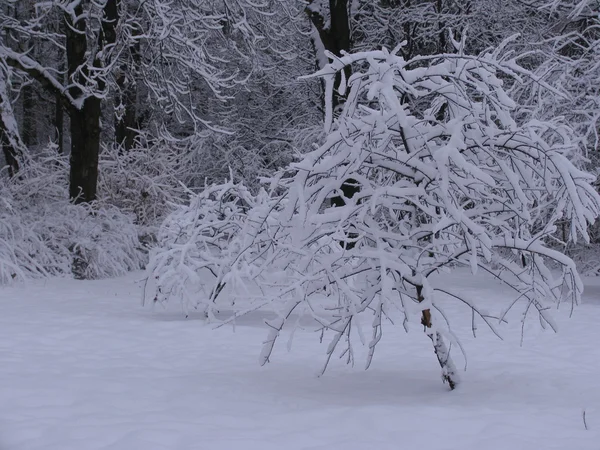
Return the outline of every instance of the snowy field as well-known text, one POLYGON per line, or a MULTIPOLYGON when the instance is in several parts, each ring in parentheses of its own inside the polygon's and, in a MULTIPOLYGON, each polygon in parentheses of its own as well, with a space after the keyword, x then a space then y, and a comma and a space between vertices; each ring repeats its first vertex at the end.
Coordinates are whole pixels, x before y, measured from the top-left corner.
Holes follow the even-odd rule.
MULTIPOLYGON (((528 323, 522 348, 518 316, 504 328, 504 343, 481 326, 476 340, 470 335, 470 316, 454 306, 449 310, 463 328, 457 329, 468 355, 468 370, 462 374, 463 384, 452 393, 440 381, 439 368, 429 340, 416 326, 406 335, 401 327, 386 326, 371 369, 363 371, 364 355, 358 353, 354 368, 335 360, 322 378, 316 376, 323 362, 326 346, 310 328, 296 332, 290 353, 286 350, 287 334, 278 344, 270 365, 259 367, 258 356, 267 332, 259 313, 243 318, 235 325, 214 329, 195 316, 185 319, 174 304, 171 309, 140 307, 139 273, 115 280, 99 281, 54 280, 0 289, 0 450, 162 450, 322 450, 497 450, 569 450, 600 449, 600 280, 589 280, 584 302, 569 319, 569 307, 555 312, 560 332, 542 331, 534 319, 528 323)), ((464 274, 444 282, 492 305, 506 304, 506 292, 493 282, 464 274)), ((465 364, 459 353, 453 351, 457 366, 465 364)))

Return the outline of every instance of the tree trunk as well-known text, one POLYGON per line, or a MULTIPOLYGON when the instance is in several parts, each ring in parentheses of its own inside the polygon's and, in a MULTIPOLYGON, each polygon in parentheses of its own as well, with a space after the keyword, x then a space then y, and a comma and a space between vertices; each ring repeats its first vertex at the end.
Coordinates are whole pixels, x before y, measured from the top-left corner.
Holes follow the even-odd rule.
MULTIPOLYGON (((310 8, 315 3, 320 3, 327 0, 312 0, 306 10, 311 21, 318 33, 324 48, 337 56, 341 56, 343 51, 349 52, 351 44, 350 28, 348 12, 348 0, 329 0, 329 20, 321 15, 317 8, 310 8)), ((343 101, 343 97, 336 91, 332 100, 332 105, 334 109, 343 101)), ((347 80, 351 74, 349 66, 344 69, 344 74, 347 80)), ((335 87, 338 88, 341 81, 341 74, 337 74, 336 79, 335 87)))
MULTIPOLYGON (((85 99, 80 109, 71 108, 70 115, 71 149, 70 162, 70 181, 69 194, 74 203, 90 202, 96 199, 100 142, 101 100, 93 95, 82 92, 80 86, 74 85, 68 90, 74 99, 86 94, 85 99)), ((74 79, 85 85, 90 75, 90 71, 86 64, 87 41, 86 36, 86 24, 83 15, 83 6, 80 2, 74 9, 75 16, 80 18, 76 23, 72 23, 69 15, 64 16, 67 22, 66 31, 67 60, 69 79, 74 79)), ((100 72, 103 66, 105 55, 116 41, 116 28, 119 10, 119 0, 107 0, 104 8, 101 28, 98 40, 97 52, 92 66, 100 72)), ((98 90, 102 91, 107 85, 102 75, 95 78, 98 90)))
POLYGON ((2 123, 0 123, 0 146, 1 144, 7 167, 8 167, 9 177, 12 178, 18 173, 19 169, 19 165, 17 157, 18 151, 11 143, 5 130, 2 123))
MULTIPOLYGON (((329 0, 329 20, 321 15, 318 8, 310 8, 314 4, 320 4, 327 0, 311 0, 306 10, 307 13, 318 33, 324 48, 337 56, 342 56, 342 52, 349 52, 351 45, 350 27, 348 9, 348 0, 329 0)), ((345 197, 350 198, 360 190, 358 183, 354 180, 350 179, 343 182, 341 189, 345 197)), ((336 73, 335 88, 332 100, 332 109, 335 111, 338 106, 345 100, 345 96, 340 95, 338 89, 341 82, 341 73, 336 73)), ((348 233, 347 235, 350 241, 341 241, 340 243, 345 249, 350 250, 356 245, 353 241, 359 236, 355 233, 348 233)), ((341 196, 332 197, 332 206, 342 206, 346 203, 341 196)), ((347 81, 351 74, 351 69, 348 65, 342 70, 347 81)))
POLYGON ((444 8, 443 0, 436 0, 435 8, 438 19, 439 40, 438 45, 437 53, 441 54, 448 51, 447 35, 445 34, 447 33, 445 21, 443 20, 444 8))
MULTIPOLYGON (((441 334, 433 329, 432 324, 432 317, 430 309, 423 309, 421 322, 425 328, 425 332, 432 341, 435 353, 442 370, 442 378, 445 384, 447 382, 451 390, 454 390, 460 380, 454 364, 450 356, 449 350, 445 343, 441 334)), ((418 302, 422 302, 424 298, 422 295, 422 286, 416 286, 418 302)))
POLYGON ((8 76, 0 66, 0 145, 2 149, 8 169, 11 178, 17 175, 19 171, 19 158, 24 147, 18 130, 17 123, 9 96, 8 83, 8 76))
POLYGON ((72 113, 70 117, 71 148, 70 163, 70 181, 69 194, 71 199, 76 203, 90 202, 96 199, 96 195, 98 175, 98 167, 100 144, 100 133, 101 101, 94 97, 88 97, 84 102, 82 109, 72 113))
POLYGON ((22 87, 22 110, 23 114, 22 119, 23 119, 21 133, 23 142, 28 149, 37 142, 36 130, 34 100, 33 86, 30 83, 22 87))
MULTIPOLYGON (((69 189, 70 198, 76 203, 89 202, 96 199, 97 166, 99 147, 100 113, 94 117, 89 115, 100 108, 93 108, 100 101, 87 98, 80 109, 72 108, 70 112, 70 125, 71 143, 69 189)), ((74 14, 80 19, 74 24, 68 15, 65 16, 66 48, 69 80, 75 80, 84 85, 89 72, 85 64, 87 51, 86 24, 83 16, 83 7, 81 2, 74 7, 74 14)), ((69 89, 71 96, 75 98, 85 95, 80 87, 72 84, 69 89)))

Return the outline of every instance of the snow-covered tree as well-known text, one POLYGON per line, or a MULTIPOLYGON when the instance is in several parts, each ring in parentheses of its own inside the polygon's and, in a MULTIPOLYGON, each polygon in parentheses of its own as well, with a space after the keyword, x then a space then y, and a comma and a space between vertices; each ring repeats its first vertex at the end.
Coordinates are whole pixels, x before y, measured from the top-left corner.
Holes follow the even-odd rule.
POLYGON ((290 317, 313 316, 324 332, 333 332, 325 367, 336 350, 353 362, 352 333, 356 331, 369 348, 367 368, 383 333, 384 318, 401 315, 404 326, 419 322, 432 342, 444 379, 452 389, 460 381, 449 352, 456 341, 443 303, 452 298, 470 307, 474 322, 481 321, 497 333, 495 326, 514 305, 523 305, 523 321, 535 311, 542 325, 555 328, 547 306, 565 299, 577 304, 583 288, 573 261, 553 248, 557 222, 567 218, 572 226, 565 238, 589 240, 587 229, 600 212, 600 198, 590 184, 595 177, 576 168, 568 158, 577 149, 570 129, 558 120, 517 122, 513 116, 517 108, 505 89, 531 75, 503 47, 478 57, 463 54, 464 42, 452 41, 457 53, 403 59, 398 49, 355 53, 339 57, 329 53, 332 62, 315 75, 324 78, 330 95, 341 79, 341 95, 348 95, 340 117, 333 119, 331 96, 328 103, 325 143, 271 178, 271 196, 230 195, 230 184, 209 189, 166 220, 149 275, 157 301, 177 297, 212 305, 226 282, 234 280, 226 297, 231 303, 241 296, 246 301, 234 314, 269 305, 280 312, 277 318, 266 322, 271 329, 261 355, 261 363, 268 362, 277 339, 290 317), (500 317, 484 312, 476 302, 435 283, 433 274, 462 267, 490 274, 514 290, 514 296, 500 317), (361 330, 361 316, 372 316, 372 338, 368 342, 361 330), (348 79, 339 75, 351 64, 353 75, 348 79), (242 211, 238 198, 247 197, 248 210, 242 211), (202 271, 212 272, 213 277, 201 276, 202 271), (346 194, 348 184, 357 188, 346 194))
POLYGON ((510 286, 515 292, 514 304, 523 304, 525 313, 537 311, 541 322, 555 328, 546 307, 565 296, 578 303, 583 287, 572 260, 549 247, 558 219, 570 219, 569 239, 588 238, 587 227, 600 213, 600 198, 590 184, 594 177, 577 169, 567 158, 574 148, 569 129, 558 121, 517 123, 510 114, 516 106, 506 93, 501 77, 517 80, 530 75, 500 49, 477 58, 461 53, 464 46, 454 42, 458 53, 406 60, 395 51, 360 52, 336 58, 316 75, 326 78, 330 93, 337 74, 351 64, 355 73, 347 80, 348 98, 340 118, 333 124, 330 106, 328 117, 331 130, 325 144, 288 168, 277 184, 287 191, 286 207, 277 215, 281 229, 277 243, 284 250, 291 289, 284 289, 274 297, 285 304, 279 319, 269 322, 272 330, 263 350, 262 362, 268 362, 274 343, 293 310, 310 313, 334 336, 327 350, 329 359, 338 346, 349 345, 342 353, 352 356, 350 333, 359 315, 373 315, 368 367, 382 333, 383 319, 389 311, 401 310, 406 325, 416 316, 432 341, 445 380, 453 388, 459 380, 446 341, 454 342, 441 299, 453 298, 468 305, 474 314, 494 330, 494 319, 469 300, 430 281, 435 272, 463 266, 488 273, 510 286), (360 190, 341 206, 329 207, 329 200, 343 194, 342 185, 350 179, 360 190), (314 307, 325 291, 330 296, 322 310, 314 307), (550 268, 560 268, 558 275, 550 268))

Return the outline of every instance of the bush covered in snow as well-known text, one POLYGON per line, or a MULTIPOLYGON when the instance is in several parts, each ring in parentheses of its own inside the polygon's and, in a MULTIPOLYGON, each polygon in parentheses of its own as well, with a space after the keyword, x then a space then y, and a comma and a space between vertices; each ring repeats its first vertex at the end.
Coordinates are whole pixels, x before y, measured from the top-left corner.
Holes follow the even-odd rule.
POLYGON ((152 144, 148 143, 142 147, 132 148, 125 152, 118 146, 109 146, 104 148, 100 158, 99 195, 103 202, 116 206, 123 212, 133 216, 137 225, 149 232, 154 232, 170 211, 174 204, 180 204, 183 198, 185 190, 182 184, 189 182, 189 175, 194 166, 185 153, 181 149, 160 142, 152 144))
POLYGON ((172 298, 180 300, 185 310, 201 307, 209 317, 213 316, 215 302, 225 286, 232 288, 245 285, 248 280, 256 277, 272 245, 271 238, 268 233, 268 217, 277 204, 277 200, 271 198, 263 189, 255 196, 242 184, 230 181, 206 187, 200 194, 190 193, 190 203, 180 206, 166 218, 158 233, 158 245, 152 250, 148 267, 148 282, 145 295, 156 302, 164 302, 172 298), (250 259, 252 264, 245 263, 250 259))
POLYGON ((44 155, 34 158, 28 158, 21 163, 21 170, 16 178, 0 178, 0 282, 5 283, 15 279, 20 280, 45 276, 73 274, 80 278, 101 278, 115 276, 143 267, 146 257, 144 250, 139 242, 137 230, 130 217, 115 207, 101 202, 76 205, 68 201, 67 181, 68 171, 66 158, 44 155))

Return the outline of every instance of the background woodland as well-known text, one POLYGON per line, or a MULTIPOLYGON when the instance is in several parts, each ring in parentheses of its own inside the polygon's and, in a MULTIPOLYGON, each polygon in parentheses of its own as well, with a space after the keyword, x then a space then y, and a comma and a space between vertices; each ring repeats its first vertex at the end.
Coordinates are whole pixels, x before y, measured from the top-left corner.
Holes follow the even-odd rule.
MULTIPOLYGON (((596 174, 598 168, 600 101, 600 3, 595 0, 500 0, 312 0, 4 0, 0 5, 0 134, 4 165, 0 178, 0 281, 69 273, 82 278, 108 277, 144 267, 163 220, 179 205, 187 205, 191 194, 203 192, 207 186, 228 180, 244 184, 253 195, 259 191, 261 177, 268 177, 324 143, 328 101, 325 83, 319 78, 300 78, 320 70, 333 58, 355 52, 395 48, 404 60, 458 52, 454 42, 465 42, 461 51, 476 57, 502 44, 533 76, 505 84, 516 105, 512 116, 517 123, 561 117, 574 132, 576 150, 568 156, 573 165, 596 174)), ((566 235, 571 223, 564 219, 556 234, 558 247, 570 253, 585 272, 596 272, 600 265, 592 260, 600 234, 591 228, 591 245, 569 244, 566 235)), ((346 102, 345 92, 335 91, 331 103, 334 120, 346 102)), ((335 87, 352 74, 347 66, 336 76, 335 87)))

